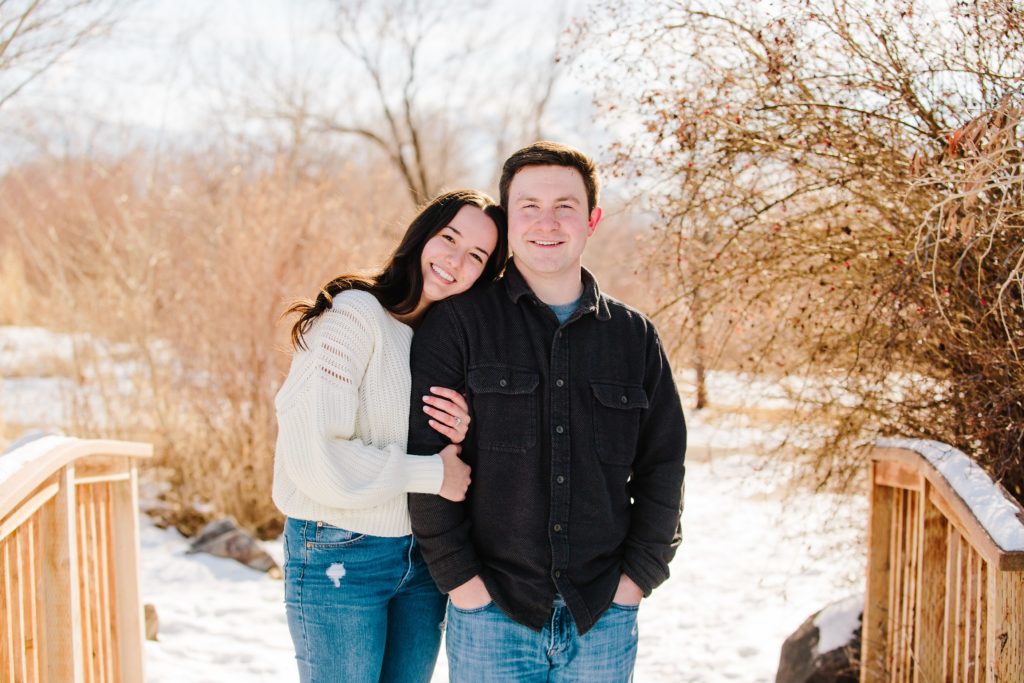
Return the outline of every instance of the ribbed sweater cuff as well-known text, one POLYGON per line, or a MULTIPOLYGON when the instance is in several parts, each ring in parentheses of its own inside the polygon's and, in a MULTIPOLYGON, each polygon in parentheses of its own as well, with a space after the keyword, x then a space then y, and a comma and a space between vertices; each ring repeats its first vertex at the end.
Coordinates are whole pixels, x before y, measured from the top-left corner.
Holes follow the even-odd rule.
POLYGON ((444 473, 443 463, 439 455, 420 456, 407 454, 404 469, 408 478, 407 492, 414 493, 438 494, 442 486, 444 473))

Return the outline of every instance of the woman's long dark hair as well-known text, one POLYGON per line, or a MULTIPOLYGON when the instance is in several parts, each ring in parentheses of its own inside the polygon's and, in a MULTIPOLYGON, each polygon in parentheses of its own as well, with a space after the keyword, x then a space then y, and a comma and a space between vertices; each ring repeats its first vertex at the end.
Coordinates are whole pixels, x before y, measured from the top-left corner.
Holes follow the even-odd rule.
POLYGON ((450 223, 462 207, 469 205, 479 208, 495 223, 498 233, 497 243, 474 287, 492 282, 503 270, 508 257, 505 213, 488 195, 472 189, 460 189, 441 194, 428 203, 412 221, 401 241, 378 274, 371 276, 347 274, 336 277, 322 287, 315 300, 305 299, 294 301, 282 315, 298 314, 299 318, 292 327, 291 340, 294 348, 305 348, 304 336, 318 317, 332 305, 333 299, 338 293, 352 289, 366 291, 374 295, 385 309, 399 315, 412 312, 419 302, 423 286, 423 279, 420 261, 421 254, 426 242, 450 223))

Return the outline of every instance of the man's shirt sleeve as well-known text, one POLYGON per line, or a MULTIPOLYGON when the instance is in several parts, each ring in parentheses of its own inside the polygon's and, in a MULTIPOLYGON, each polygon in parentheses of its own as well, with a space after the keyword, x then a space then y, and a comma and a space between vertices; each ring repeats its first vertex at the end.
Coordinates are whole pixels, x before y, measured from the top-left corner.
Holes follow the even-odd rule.
POLYGON ((644 385, 649 398, 649 407, 643 416, 629 488, 633 501, 630 529, 626 539, 623 571, 647 594, 669 577, 668 565, 681 541, 680 524, 686 443, 686 429, 680 400, 669 363, 653 326, 648 347, 644 385))
MULTIPOLYGON (((466 389, 466 351, 462 330, 448 302, 441 302, 432 309, 414 335, 411 350, 412 389, 408 439, 409 454, 425 455, 437 453, 448 443, 447 439, 428 425, 428 417, 422 410, 422 397, 428 394, 431 386, 447 387, 464 393, 466 389)), ((412 528, 433 577, 441 591, 447 593, 481 572, 481 566, 471 541, 470 522, 464 503, 454 503, 438 495, 409 494, 409 504, 412 528)), ((472 447, 473 430, 472 425, 463 447, 472 447)))

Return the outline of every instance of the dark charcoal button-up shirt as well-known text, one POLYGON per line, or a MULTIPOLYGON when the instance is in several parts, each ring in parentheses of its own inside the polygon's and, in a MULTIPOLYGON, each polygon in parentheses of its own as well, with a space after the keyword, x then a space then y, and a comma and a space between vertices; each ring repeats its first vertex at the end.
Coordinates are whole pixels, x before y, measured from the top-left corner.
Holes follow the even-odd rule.
POLYGON ((414 336, 412 347, 412 405, 408 451, 419 454, 437 453, 445 444, 419 407, 430 386, 448 386, 467 393, 472 419, 461 456, 472 468, 472 483, 465 503, 454 503, 434 495, 409 495, 413 529, 436 583, 447 593, 479 573, 496 604, 515 621, 538 630, 543 628, 556 592, 563 596, 581 635, 592 627, 611 602, 623 572, 647 594, 668 577, 668 565, 678 545, 686 437, 683 414, 672 374, 654 326, 643 314, 601 293, 590 272, 583 272, 584 291, 576 310, 562 326, 550 308, 537 299, 513 263, 496 285, 437 303, 414 336))

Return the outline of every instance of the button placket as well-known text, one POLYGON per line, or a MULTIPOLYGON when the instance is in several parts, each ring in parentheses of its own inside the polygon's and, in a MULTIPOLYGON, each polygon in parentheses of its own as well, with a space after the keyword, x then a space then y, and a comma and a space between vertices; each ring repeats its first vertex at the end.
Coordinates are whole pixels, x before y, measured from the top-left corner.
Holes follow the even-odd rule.
POLYGON ((569 563, 569 541, 565 526, 569 513, 569 492, 567 482, 570 464, 570 401, 569 382, 567 378, 570 352, 568 330, 563 328, 554 333, 550 355, 549 376, 554 378, 550 395, 551 409, 549 427, 551 431, 551 469, 552 487, 549 514, 549 531, 552 541, 552 576, 557 579, 561 576, 561 572, 569 563))

